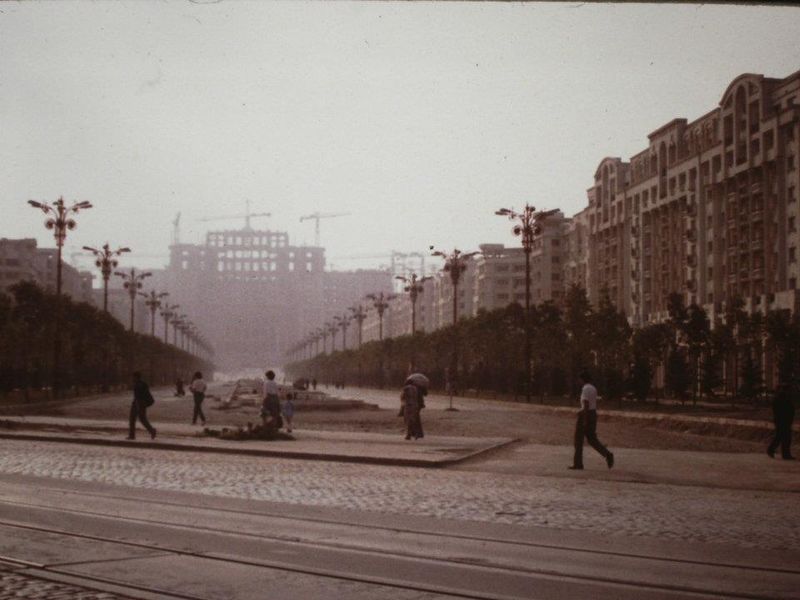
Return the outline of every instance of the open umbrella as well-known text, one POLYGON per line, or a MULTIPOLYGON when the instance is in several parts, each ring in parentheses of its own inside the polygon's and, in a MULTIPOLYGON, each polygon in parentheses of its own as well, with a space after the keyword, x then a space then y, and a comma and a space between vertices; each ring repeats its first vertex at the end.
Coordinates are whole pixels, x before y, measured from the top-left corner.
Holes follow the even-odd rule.
POLYGON ((430 384, 428 377, 423 374, 419 373, 413 373, 407 377, 406 381, 418 386, 423 387, 427 389, 430 384))

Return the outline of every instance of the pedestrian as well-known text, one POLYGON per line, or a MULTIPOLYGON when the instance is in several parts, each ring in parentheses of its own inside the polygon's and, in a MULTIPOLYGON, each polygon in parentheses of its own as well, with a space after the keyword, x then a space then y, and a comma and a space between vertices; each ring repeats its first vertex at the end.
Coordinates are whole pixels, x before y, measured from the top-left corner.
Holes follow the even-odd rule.
POLYGON ((315 377, 311 379, 311 381, 312 388, 315 392, 317 388, 317 381, 315 377))
POLYGON ((202 406, 207 388, 207 384, 203 379, 202 373, 198 371, 195 372, 189 388, 193 395, 194 405, 192 424, 195 425, 199 417, 202 426, 206 426, 206 419, 202 410, 202 406))
POLYGON ((176 389, 175 396, 185 396, 184 383, 182 379, 179 376, 176 382, 176 389))
POLYGON ((773 459, 779 444, 781 447, 781 452, 783 460, 795 460, 791 453, 792 427, 795 411, 792 386, 788 383, 781 383, 773 396, 773 417, 775 429, 775 434, 767 449, 767 454, 773 459))
POLYGON ((279 429, 278 420, 280 416, 279 387, 275 379, 275 372, 269 369, 265 374, 266 378, 263 383, 261 416, 263 424, 266 427, 269 422, 279 429))
POLYGON ((401 392, 401 407, 399 416, 403 416, 406 429, 406 434, 405 439, 410 440, 411 438, 418 439, 422 437, 421 423, 420 418, 420 399, 421 397, 419 388, 415 385, 410 380, 406 380, 401 392))
POLYGON ((294 413, 293 394, 291 393, 287 393, 286 399, 283 405, 282 410, 283 418, 287 429, 287 433, 292 433, 292 421, 294 413))
POLYGON ((156 438, 156 430, 150 423, 147 417, 146 412, 147 408, 153 405, 154 399, 146 382, 143 380, 140 372, 137 371, 133 373, 133 400, 131 404, 129 419, 129 434, 127 438, 131 440, 135 439, 135 431, 137 418, 150 434, 152 440, 156 438))
POLYGON ((593 448, 605 458, 609 469, 614 466, 614 455, 599 440, 596 433, 597 419, 597 399, 598 395, 596 387, 591 382, 591 377, 589 373, 584 371, 581 375, 583 386, 581 391, 580 402, 581 409, 577 416, 574 440, 574 455, 573 464, 570 469, 580 470, 584 469, 583 460, 583 443, 584 437, 593 448))

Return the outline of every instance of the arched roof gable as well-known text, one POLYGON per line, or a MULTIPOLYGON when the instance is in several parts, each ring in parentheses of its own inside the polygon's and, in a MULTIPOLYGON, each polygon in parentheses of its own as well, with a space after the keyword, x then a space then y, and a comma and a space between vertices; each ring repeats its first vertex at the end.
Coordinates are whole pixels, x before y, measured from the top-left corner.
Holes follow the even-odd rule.
POLYGON ((737 87, 744 81, 749 81, 760 88, 761 83, 765 76, 751 73, 744 73, 735 78, 727 87, 720 101, 719 105, 724 106, 732 95, 737 87))
POLYGON ((621 157, 604 157, 600 162, 597 167, 594 176, 596 180, 599 177, 603 166, 608 165, 613 168, 616 168, 621 162, 621 157))

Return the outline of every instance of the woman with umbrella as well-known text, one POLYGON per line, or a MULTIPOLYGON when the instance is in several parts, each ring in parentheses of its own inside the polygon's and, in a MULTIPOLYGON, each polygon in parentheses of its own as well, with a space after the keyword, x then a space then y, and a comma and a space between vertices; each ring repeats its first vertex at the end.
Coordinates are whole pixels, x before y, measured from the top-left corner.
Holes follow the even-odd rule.
POLYGON ((424 397, 427 393, 427 389, 429 382, 427 377, 419 373, 414 373, 407 378, 401 393, 401 401, 402 405, 401 410, 406 427, 406 435, 405 439, 421 439, 424 435, 421 420, 421 409, 424 408, 424 397))

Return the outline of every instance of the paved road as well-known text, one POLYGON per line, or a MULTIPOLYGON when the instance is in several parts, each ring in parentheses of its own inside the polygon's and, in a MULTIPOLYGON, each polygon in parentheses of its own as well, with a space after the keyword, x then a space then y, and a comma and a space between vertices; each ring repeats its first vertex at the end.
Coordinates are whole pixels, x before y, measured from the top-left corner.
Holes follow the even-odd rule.
POLYGON ((85 600, 117 598, 107 581, 136 586, 116 593, 143 599, 159 597, 139 588, 150 586, 186 598, 384 599, 507 598, 553 599, 575 597, 641 600, 698 597, 793 598, 800 581, 800 525, 795 517, 798 494, 495 473, 482 471, 432 470, 177 452, 139 448, 113 448, 0 440, 0 556, 29 562, 25 570, 0 570, 0 598, 48 598, 85 600), (42 577, 67 577, 67 581, 43 582, 42 577))
POLYGON ((647 536, 663 539, 730 544, 745 547, 800 551, 800 521, 796 517, 797 494, 611 481, 502 474, 474 471, 431 471, 419 469, 176 452, 145 449, 106 448, 48 443, 0 441, 0 474, 16 474, 227 497, 398 514, 587 531, 609 536, 647 536))

